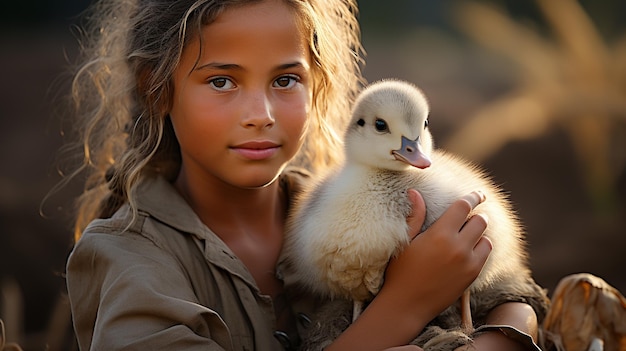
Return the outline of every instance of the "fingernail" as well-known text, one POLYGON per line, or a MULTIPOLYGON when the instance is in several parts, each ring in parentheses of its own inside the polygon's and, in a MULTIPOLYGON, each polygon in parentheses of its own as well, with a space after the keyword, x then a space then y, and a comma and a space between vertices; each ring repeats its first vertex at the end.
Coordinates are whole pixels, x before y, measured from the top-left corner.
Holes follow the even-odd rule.
POLYGON ((476 193, 479 197, 481 203, 482 202, 486 199, 486 196, 483 191, 479 190, 477 190, 476 193))

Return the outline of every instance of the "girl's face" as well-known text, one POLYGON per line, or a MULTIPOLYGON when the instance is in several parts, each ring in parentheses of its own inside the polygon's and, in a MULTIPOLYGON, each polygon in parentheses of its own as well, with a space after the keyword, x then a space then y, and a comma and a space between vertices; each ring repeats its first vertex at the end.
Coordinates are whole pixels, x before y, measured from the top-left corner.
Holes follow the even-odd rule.
POLYGON ((199 37, 190 42, 184 50, 181 61, 174 74, 174 96, 170 115, 182 154, 181 176, 201 181, 216 180, 241 188, 252 188, 266 185, 273 181, 302 144, 311 102, 312 75, 308 47, 292 10, 280 0, 268 0, 258 3, 234 7, 220 14, 215 22, 203 28, 199 37))

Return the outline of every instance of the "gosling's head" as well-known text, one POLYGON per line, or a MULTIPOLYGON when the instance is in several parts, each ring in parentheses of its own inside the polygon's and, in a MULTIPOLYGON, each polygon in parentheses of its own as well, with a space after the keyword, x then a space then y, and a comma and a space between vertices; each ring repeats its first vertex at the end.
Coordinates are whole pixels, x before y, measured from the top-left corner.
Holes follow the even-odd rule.
POLYGON ((409 167, 426 168, 431 165, 430 156, 433 147, 431 134, 428 129, 428 117, 429 109, 427 100, 421 91, 415 86, 406 82, 395 80, 383 80, 370 85, 363 90, 355 102, 350 123, 345 136, 346 153, 348 162, 355 162, 372 167, 400 171, 405 170, 409 167))

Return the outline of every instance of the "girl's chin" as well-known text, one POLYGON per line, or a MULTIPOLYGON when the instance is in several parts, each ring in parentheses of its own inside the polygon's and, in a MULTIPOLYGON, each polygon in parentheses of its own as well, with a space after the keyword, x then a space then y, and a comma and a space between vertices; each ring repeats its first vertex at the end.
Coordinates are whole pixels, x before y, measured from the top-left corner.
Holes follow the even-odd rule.
POLYGON ((279 171, 275 174, 265 174, 261 175, 261 174, 254 176, 247 177, 247 179, 243 180, 242 188, 254 189, 266 187, 274 183, 279 176, 282 171, 282 168, 280 173, 279 171))

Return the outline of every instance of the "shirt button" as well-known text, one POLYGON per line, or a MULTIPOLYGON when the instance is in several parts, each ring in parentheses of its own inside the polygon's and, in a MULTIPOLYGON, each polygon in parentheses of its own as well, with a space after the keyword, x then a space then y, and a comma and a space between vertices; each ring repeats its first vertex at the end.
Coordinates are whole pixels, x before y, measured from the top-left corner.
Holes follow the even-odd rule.
POLYGON ((274 333, 274 337, 278 340, 281 345, 283 346, 284 350, 292 350, 293 345, 292 347, 291 341, 289 337, 285 332, 279 331, 275 331, 274 333))
POLYGON ((298 313, 298 316, 297 314, 298 321, 302 327, 306 329, 310 326, 312 322, 311 320, 306 314, 302 313, 298 313))

